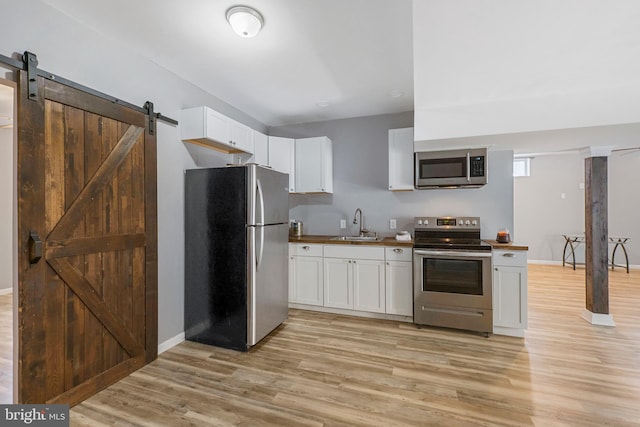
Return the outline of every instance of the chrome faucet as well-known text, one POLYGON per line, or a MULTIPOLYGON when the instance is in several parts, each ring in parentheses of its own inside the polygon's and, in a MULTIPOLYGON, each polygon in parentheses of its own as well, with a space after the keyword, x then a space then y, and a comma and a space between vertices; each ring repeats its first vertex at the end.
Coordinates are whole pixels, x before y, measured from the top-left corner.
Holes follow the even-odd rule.
POLYGON ((369 228, 364 226, 364 216, 362 210, 359 208, 357 208, 354 215, 353 224, 358 224, 358 213, 360 214, 360 218, 359 225, 360 223, 359 234, 360 237, 365 236, 366 233, 369 232, 369 228))

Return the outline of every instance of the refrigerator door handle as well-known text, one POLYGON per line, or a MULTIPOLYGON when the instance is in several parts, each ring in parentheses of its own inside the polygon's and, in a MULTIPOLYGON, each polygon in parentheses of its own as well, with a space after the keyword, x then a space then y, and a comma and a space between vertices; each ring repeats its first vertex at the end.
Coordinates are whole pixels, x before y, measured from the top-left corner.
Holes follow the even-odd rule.
POLYGON ((258 178, 256 181, 256 196, 260 210, 260 218, 257 224, 256 223, 257 227, 260 231, 260 239, 259 248, 260 249, 256 248, 258 252, 256 259, 256 270, 259 270, 262 262, 264 245, 264 224, 265 220, 264 203, 264 196, 262 188, 261 182, 258 178))
POLYGON ((261 182, 258 178, 256 181, 256 198, 259 199, 260 215, 260 219, 258 220, 256 225, 260 226, 264 225, 265 220, 264 203, 264 197, 261 182))
POLYGON ((260 230, 260 238, 259 249, 256 248, 257 252, 256 263, 256 271, 259 271, 262 263, 264 244, 264 235, 265 231, 263 226, 258 226, 260 227, 256 227, 260 230))

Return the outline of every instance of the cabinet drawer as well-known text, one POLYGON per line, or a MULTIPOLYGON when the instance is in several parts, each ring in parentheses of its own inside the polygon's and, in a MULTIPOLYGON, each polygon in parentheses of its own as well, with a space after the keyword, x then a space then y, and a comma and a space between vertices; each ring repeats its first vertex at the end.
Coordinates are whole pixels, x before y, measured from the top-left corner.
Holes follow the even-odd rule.
POLYGON ((297 243, 293 244, 289 244, 289 256, 308 256, 323 257, 323 245, 319 244, 314 244, 297 243))
POLYGON ((385 247, 385 257, 387 261, 412 261, 412 248, 408 247, 385 247))
POLYGON ((492 256, 493 254, 493 265, 498 266, 505 266, 526 267, 527 263, 527 251, 520 251, 498 250, 494 250, 492 256))
POLYGON ((324 245, 324 256, 327 257, 337 258, 354 259, 384 260, 384 247, 380 246, 363 246, 341 245, 324 245))

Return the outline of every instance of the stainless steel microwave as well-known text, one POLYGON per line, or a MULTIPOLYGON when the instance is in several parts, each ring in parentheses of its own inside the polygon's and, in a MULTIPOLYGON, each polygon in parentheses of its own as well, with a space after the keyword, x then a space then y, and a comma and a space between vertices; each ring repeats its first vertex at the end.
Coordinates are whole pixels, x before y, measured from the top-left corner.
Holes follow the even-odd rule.
POLYGON ((475 148, 471 149, 419 152, 415 152, 415 187, 419 189, 440 188, 458 188, 463 187, 470 188, 483 186, 488 183, 487 148, 475 148))

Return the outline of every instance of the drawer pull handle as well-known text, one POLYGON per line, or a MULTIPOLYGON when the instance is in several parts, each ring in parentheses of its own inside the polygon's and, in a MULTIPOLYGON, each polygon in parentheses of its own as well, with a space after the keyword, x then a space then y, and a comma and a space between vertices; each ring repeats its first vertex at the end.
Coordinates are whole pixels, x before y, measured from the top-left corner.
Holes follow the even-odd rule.
POLYGON ((303 250, 308 251, 310 248, 310 246, 306 246, 306 245, 302 247, 303 250))
POLYGON ((504 256, 502 257, 505 257, 514 258, 516 255, 512 253, 506 253, 502 255, 504 256))
POLYGON ((400 253, 399 254, 403 253, 403 249, 399 248, 395 248, 393 251, 396 253, 400 253))

